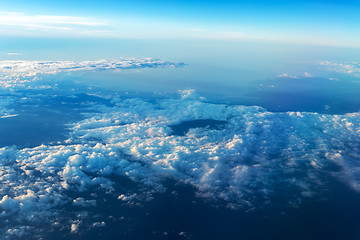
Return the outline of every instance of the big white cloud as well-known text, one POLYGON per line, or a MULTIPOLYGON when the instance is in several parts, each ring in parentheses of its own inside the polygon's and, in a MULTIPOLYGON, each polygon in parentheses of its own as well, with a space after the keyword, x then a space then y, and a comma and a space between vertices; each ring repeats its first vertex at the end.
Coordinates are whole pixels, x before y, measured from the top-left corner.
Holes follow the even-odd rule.
POLYGON ((10 147, 0 148, 0 180, 3 187, 0 191, 0 215, 4 218, 15 217, 21 221, 38 221, 55 214, 58 207, 69 202, 78 205, 91 207, 97 203, 90 199, 86 200, 78 196, 72 197, 66 195, 67 190, 76 189, 81 192, 96 186, 119 196, 120 200, 132 199, 121 192, 114 192, 114 182, 110 176, 120 175, 154 189, 163 190, 163 180, 170 179, 186 182, 196 187, 201 196, 214 200, 223 200, 231 207, 243 207, 250 208, 265 204, 286 188, 294 190, 288 201, 301 203, 301 198, 314 195, 324 184, 320 173, 325 169, 330 170, 333 164, 341 168, 332 175, 339 177, 355 190, 360 191, 359 167, 355 164, 359 156, 360 130, 360 113, 341 115, 327 115, 295 112, 279 113, 268 112, 259 107, 233 106, 205 102, 191 91, 184 91, 179 98, 158 100, 150 102, 142 99, 113 99, 114 107, 97 105, 98 113, 88 114, 87 118, 72 125, 70 136, 65 145, 49 146, 44 145, 33 148, 18 149, 10 147), (185 136, 172 135, 170 125, 198 119, 214 119, 228 122, 223 129, 200 128, 190 129, 185 136))
POLYGON ((110 70, 114 71, 128 69, 154 68, 163 67, 176 67, 183 66, 185 63, 168 61, 151 58, 144 58, 140 59, 136 58, 121 58, 114 60, 83 61, 27 61, 23 60, 17 61, 0 61, 0 88, 18 90, 22 88, 28 89, 34 87, 42 88, 49 87, 37 84, 41 74, 52 74, 62 72, 89 71, 97 71, 110 70))
MULTIPOLYGON (((94 187, 115 195, 122 201, 131 201, 139 195, 117 191, 114 175, 125 177, 156 191, 162 191, 164 187, 163 183, 168 179, 185 182, 195 187, 200 195, 214 201, 221 200, 231 207, 253 208, 271 203, 272 199, 288 189, 292 190, 287 198, 290 204, 300 204, 303 197, 312 197, 325 185, 322 175, 324 169, 356 190, 360 192, 360 169, 356 163, 360 155, 360 114, 330 115, 300 112, 273 113, 256 106, 243 106, 209 103, 191 90, 180 91, 178 98, 163 98, 150 101, 138 98, 112 98, 112 106, 94 105, 96 111, 87 114, 85 119, 70 126, 70 134, 66 141, 57 145, 43 145, 33 148, 18 149, 14 147, 0 148, 0 182, 3 187, 0 190, 0 218, 17 220, 0 227, 3 234, 11 239, 15 236, 22 237, 29 230, 31 223, 55 218, 64 204, 85 207, 96 206, 96 199, 85 199, 80 193, 85 192, 94 187), (211 119, 227 122, 222 128, 213 129, 208 127, 192 128, 183 136, 174 135, 170 126, 183 122, 202 119, 211 119), (79 194, 74 196, 67 193, 74 190, 79 194)), ((5 76, 2 80, 15 89, 28 86, 24 79, 36 85, 36 79, 28 77, 40 74, 64 71, 116 69, 148 67, 177 66, 177 63, 160 61, 155 59, 130 59, 117 61, 73 62, 8 61, 0 63, 0 72, 5 76)), ((81 220, 74 220, 69 226, 69 232, 78 233, 81 220)), ((5 104, 0 111, 3 116, 9 113, 5 104)), ((50 220, 54 225, 56 220, 50 220)))

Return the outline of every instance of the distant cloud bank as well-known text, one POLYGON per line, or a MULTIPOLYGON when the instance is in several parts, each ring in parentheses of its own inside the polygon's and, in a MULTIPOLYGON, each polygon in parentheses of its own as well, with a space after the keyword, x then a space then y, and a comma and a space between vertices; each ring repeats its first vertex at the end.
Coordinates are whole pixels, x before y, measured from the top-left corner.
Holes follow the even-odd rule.
MULTIPOLYGON (((183 66, 185 63, 167 61, 158 59, 150 58, 146 58, 140 59, 134 58, 124 59, 122 58, 117 60, 110 60, 88 61, 0 61, 0 73, 10 74, 13 73, 30 73, 34 74, 43 73, 51 73, 71 71, 91 71, 112 70, 131 69, 146 68, 169 67, 176 67, 183 66)), ((8 53, 8 55, 19 55, 16 53, 8 53)))
POLYGON ((350 74, 354 74, 358 75, 360 72, 360 63, 358 62, 342 63, 327 61, 320 61, 319 64, 323 66, 327 67, 328 70, 343 73, 350 74))
POLYGON ((63 72, 88 71, 116 71, 128 69, 160 68, 171 67, 181 67, 187 64, 180 62, 169 61, 152 58, 144 58, 140 59, 136 58, 121 58, 116 60, 81 61, 24 61, 20 60, 12 61, 0 61, 0 84, 0 88, 6 89, 29 88, 35 87, 36 88, 47 88, 50 86, 40 86, 35 82, 39 80, 39 74, 53 74, 63 72))

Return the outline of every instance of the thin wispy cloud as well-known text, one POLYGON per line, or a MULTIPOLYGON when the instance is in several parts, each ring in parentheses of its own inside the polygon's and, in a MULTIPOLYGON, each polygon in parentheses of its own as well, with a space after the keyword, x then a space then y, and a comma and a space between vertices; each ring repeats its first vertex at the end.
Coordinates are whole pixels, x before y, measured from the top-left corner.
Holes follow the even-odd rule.
POLYGON ((6 55, 11 56, 16 56, 21 55, 19 53, 15 52, 8 52, 10 53, 6 53, 6 55))
POLYGON ((11 12, 6 12, 2 11, 4 12, 0 12, 0 31, 4 33, 20 33, 27 34, 31 33, 36 34, 43 31, 52 31, 52 30, 69 32, 73 34, 80 34, 92 27, 95 30, 99 30, 99 28, 105 27, 109 25, 106 21, 91 18, 74 16, 41 15, 28 15, 23 13, 11 12))

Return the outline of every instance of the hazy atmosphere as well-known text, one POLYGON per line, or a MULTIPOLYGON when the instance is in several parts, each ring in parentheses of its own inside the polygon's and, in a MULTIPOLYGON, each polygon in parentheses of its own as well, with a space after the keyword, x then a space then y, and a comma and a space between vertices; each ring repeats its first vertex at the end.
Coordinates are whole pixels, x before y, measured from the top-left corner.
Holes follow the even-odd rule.
POLYGON ((360 29, 360 2, 351 0, 257 1, 109 1, 0 1, 0 223, 0 239, 242 239, 351 240, 360 238, 360 29))

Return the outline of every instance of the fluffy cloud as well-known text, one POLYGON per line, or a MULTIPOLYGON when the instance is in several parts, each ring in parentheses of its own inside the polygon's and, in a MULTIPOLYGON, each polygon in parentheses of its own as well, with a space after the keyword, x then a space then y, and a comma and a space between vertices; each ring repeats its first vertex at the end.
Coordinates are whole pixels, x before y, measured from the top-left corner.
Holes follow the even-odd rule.
POLYGON ((182 66, 182 63, 166 61, 152 58, 148 58, 138 59, 134 58, 124 59, 120 58, 122 59, 109 61, 110 60, 88 61, 0 61, 0 73, 10 74, 19 73, 33 74, 54 73, 59 72, 82 71, 120 70, 121 69, 149 68, 164 67, 169 67, 182 66))
MULTIPOLYGON (((125 177, 156 191, 164 190, 163 182, 167 179, 189 183, 197 188, 199 195, 214 201, 220 200, 226 202, 229 207, 255 208, 271 203, 273 197, 286 192, 290 193, 286 198, 288 202, 300 204, 302 198, 316 195, 325 184, 321 174, 326 170, 345 182, 355 190, 360 191, 359 167, 355 164, 360 155, 360 113, 341 115, 327 115, 295 112, 277 113, 269 112, 259 107, 233 106, 205 102, 192 91, 182 91, 179 98, 160 99, 153 101, 135 98, 126 99, 114 98, 112 107, 97 104, 97 112, 88 114, 86 119, 72 125, 69 137, 65 144, 53 146, 42 145, 34 148, 17 149, 12 147, 0 148, 0 181, 3 187, 0 191, 0 217, 16 219, 20 225, 14 225, 10 230, 2 229, 13 234, 24 223, 42 221, 47 218, 55 217, 59 212, 60 207, 69 203, 78 207, 89 207, 96 206, 96 200, 67 194, 72 191, 82 193, 94 188, 113 194, 121 201, 132 201, 136 198, 151 199, 148 195, 142 197, 135 193, 117 192, 115 176, 125 177), (201 127, 191 128, 182 136, 172 135, 171 125, 202 119, 210 119, 227 122, 222 128, 201 127)), ((77 220, 71 224, 70 232, 77 233, 81 222, 77 220)), ((101 222, 95 226, 105 225, 101 222)))
POLYGON ((313 77, 313 75, 307 72, 304 72, 303 75, 290 75, 286 73, 284 73, 277 76, 280 78, 290 78, 294 79, 301 78, 309 78, 313 77))
MULTIPOLYGON (((69 126, 70 132, 66 141, 57 145, 43 145, 32 148, 18 149, 14 147, 0 147, 0 219, 12 219, 0 228, 2 235, 10 239, 24 237, 26 233, 35 229, 34 225, 46 221, 55 226, 64 206, 84 209, 96 207, 98 203, 93 190, 112 195, 119 201, 131 204, 137 201, 148 201, 152 199, 151 193, 165 190, 164 182, 169 179, 190 184, 196 188, 199 195, 213 202, 225 202, 228 207, 252 209, 270 204, 275 197, 286 191, 286 204, 299 205, 304 197, 311 197, 319 193, 326 183, 322 172, 329 172, 332 176, 342 180, 356 191, 360 191, 360 169, 356 163, 360 155, 360 114, 330 115, 301 112, 269 112, 262 108, 210 103, 191 90, 179 91, 179 97, 155 99, 125 98, 111 97, 112 104, 104 105, 97 103, 92 106, 93 111, 87 113, 85 119, 69 126), (118 176, 151 190, 138 192, 127 191, 118 187, 118 176), (184 121, 188 127, 181 136, 173 134, 172 126, 178 126, 184 121), (205 122, 209 119, 221 122, 221 127, 213 127, 205 122)), ((123 59, 115 61, 86 61, 82 62, 60 61, 0 61, 1 83, 4 89, 11 88, 15 90, 39 86, 39 75, 59 72, 112 70, 151 67, 175 67, 183 64, 153 59, 123 59)), ((68 231, 76 234, 81 230, 86 214, 68 219, 68 231)), ((6 101, 2 99, 0 107, 0 117, 9 117, 17 114, 7 108, 12 100, 10 96, 6 101)), ((106 226, 106 222, 100 219, 92 223, 90 227, 106 226)))
POLYGON ((38 82, 41 78, 41 74, 52 74, 62 72, 87 71, 99 71, 110 70, 115 71, 127 69, 157 68, 160 67, 179 67, 184 66, 184 63, 168 61, 151 58, 144 58, 140 59, 134 58, 129 58, 127 59, 121 58, 117 60, 80 61, 0 61, 0 88, 7 89, 13 89, 17 90, 23 88, 27 89, 36 87, 37 88, 49 88, 49 85, 39 85, 38 82))
POLYGON ((326 67, 329 71, 334 71, 342 73, 350 74, 354 74, 358 76, 358 75, 360 71, 360 63, 355 62, 347 63, 341 63, 326 61, 320 61, 319 64, 326 67))

